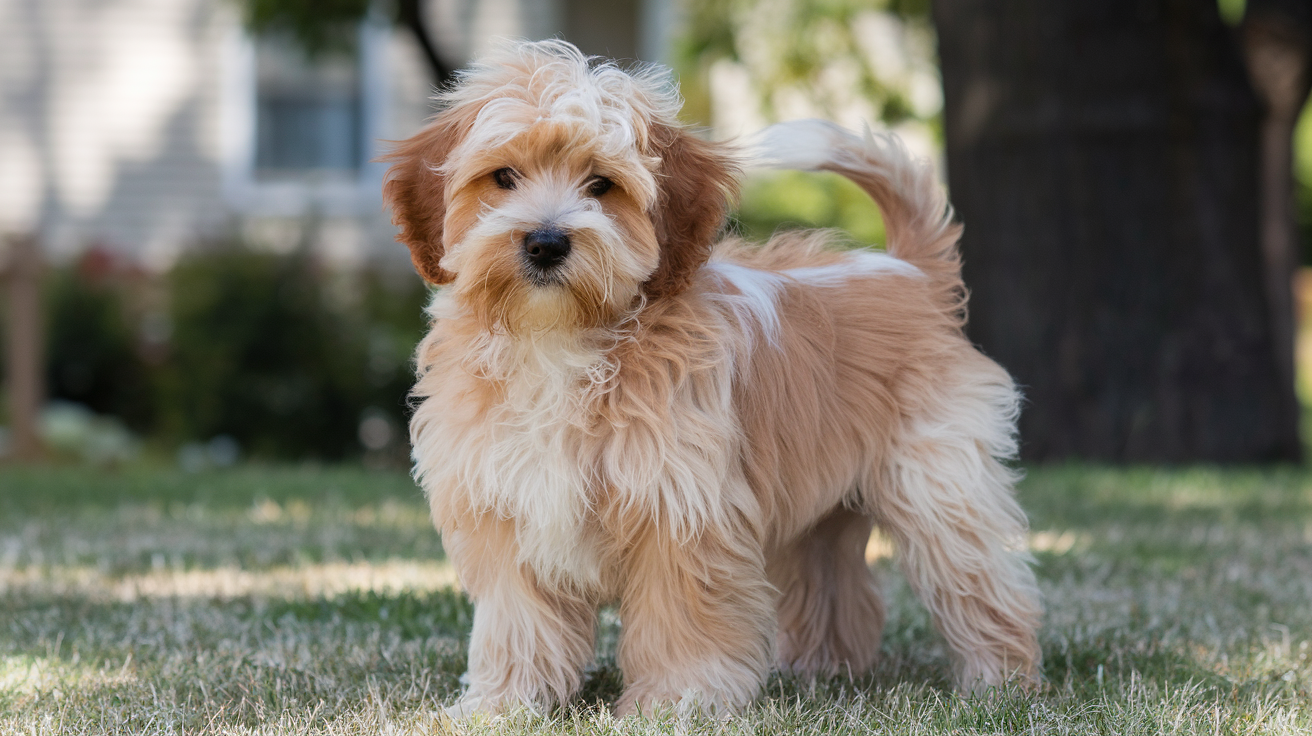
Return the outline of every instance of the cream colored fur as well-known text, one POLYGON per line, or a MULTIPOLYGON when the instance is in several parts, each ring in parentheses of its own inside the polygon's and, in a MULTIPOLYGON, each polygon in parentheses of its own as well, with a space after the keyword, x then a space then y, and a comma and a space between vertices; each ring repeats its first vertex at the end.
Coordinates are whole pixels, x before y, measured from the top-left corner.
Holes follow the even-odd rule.
POLYGON ((761 247, 712 239, 737 178, 734 152, 690 137, 673 119, 678 97, 655 68, 632 74, 588 60, 563 41, 512 45, 465 72, 430 128, 399 147, 386 193, 418 267, 433 282, 450 284, 433 299, 432 329, 418 349, 417 407, 411 426, 415 466, 446 548, 476 606, 467 689, 457 713, 559 704, 576 692, 592 654, 596 607, 618 601, 623 627, 618 656, 627 686, 616 708, 622 714, 657 708, 735 710, 752 701, 772 666, 814 676, 863 671, 877 660, 884 605, 862 552, 874 524, 896 540, 907 575, 949 644, 959 687, 978 690, 1039 676, 1039 598, 1023 543, 1026 521, 1011 492, 1018 394, 1006 373, 962 336, 964 296, 955 246, 959 231, 928 165, 912 160, 894 136, 866 134, 864 139, 818 120, 790 125, 766 135, 754 154, 778 163, 839 172, 865 188, 885 213, 889 252, 835 252, 826 233, 786 233, 761 247), (572 251, 549 282, 533 276, 521 252, 525 231, 548 224, 571 233, 572 251), (513 169, 515 186, 501 186, 493 172, 513 169), (601 195, 588 188, 601 175, 615 183, 601 195))

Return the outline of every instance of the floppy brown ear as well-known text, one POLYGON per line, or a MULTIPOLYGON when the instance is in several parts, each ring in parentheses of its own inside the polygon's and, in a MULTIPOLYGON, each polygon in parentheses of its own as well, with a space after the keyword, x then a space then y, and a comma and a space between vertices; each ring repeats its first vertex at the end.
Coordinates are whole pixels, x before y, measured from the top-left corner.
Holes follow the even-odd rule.
POLYGON ((657 269, 643 287, 648 299, 677 294, 686 288, 696 272, 708 259, 717 236, 724 222, 729 201, 737 195, 739 167, 723 145, 704 141, 675 126, 658 125, 652 130, 653 154, 661 159, 658 175, 659 196, 654 217, 656 233, 660 247, 660 260, 657 269))
POLYGON ((414 267, 426 281, 435 284, 450 283, 456 275, 440 268, 439 263, 444 254, 443 225, 446 213, 445 192, 445 176, 438 170, 464 133, 458 117, 448 110, 417 134, 402 142, 381 160, 394 163, 387 174, 383 190, 384 199, 392 210, 394 224, 401 228, 396 240, 409 247, 414 267))

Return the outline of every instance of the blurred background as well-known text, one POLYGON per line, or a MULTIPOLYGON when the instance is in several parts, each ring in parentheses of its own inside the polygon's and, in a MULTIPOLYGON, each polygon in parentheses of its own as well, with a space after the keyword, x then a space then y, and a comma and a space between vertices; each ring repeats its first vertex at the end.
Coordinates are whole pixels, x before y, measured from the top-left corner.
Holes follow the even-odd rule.
MULTIPOLYGON (((104 467, 160 463, 196 471, 248 461, 359 462, 370 468, 405 468, 410 355, 425 326, 426 286, 415 276, 379 196, 385 167, 372 160, 424 125, 433 91, 499 37, 566 38, 593 55, 669 64, 681 80, 685 120, 718 140, 744 135, 775 121, 812 116, 891 128, 942 170, 962 220, 973 339, 1017 376, 1028 398, 1021 424, 1025 459, 1127 462, 1295 462, 1301 459, 1299 396, 1312 399, 1312 341, 1297 342, 1299 315, 1311 310, 1312 120, 1304 112, 1312 65, 1312 3, 1235 0, 1111 0, 1079 3, 883 0, 0 0, 0 266, 3 270, 4 391, 0 456, 104 467)), ((731 226, 756 239, 797 224, 843 227, 857 245, 882 242, 876 209, 856 188, 833 176, 785 173, 749 179, 731 226)))

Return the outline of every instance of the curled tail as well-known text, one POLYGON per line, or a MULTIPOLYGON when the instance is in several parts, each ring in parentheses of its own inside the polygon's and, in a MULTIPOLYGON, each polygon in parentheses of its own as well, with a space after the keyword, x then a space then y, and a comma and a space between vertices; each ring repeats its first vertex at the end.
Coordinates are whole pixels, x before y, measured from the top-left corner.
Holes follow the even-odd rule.
POLYGON ((862 138, 830 122, 811 119, 776 124, 763 131, 754 143, 757 164, 777 168, 835 172, 853 181, 875 200, 883 214, 889 253, 916 266, 927 273, 955 278, 959 276, 960 265, 957 245, 962 226, 952 221, 952 210, 931 166, 926 162, 915 159, 896 135, 888 132, 875 133, 867 129, 862 138))

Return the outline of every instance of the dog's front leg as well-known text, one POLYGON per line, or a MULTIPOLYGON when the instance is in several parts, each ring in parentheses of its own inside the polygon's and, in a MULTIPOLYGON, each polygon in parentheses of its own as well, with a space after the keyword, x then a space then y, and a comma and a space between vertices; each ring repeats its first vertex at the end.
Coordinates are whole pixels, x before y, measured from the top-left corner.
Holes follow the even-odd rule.
POLYGON ((479 712, 496 714, 521 705, 533 709, 549 708, 570 698, 580 687, 582 669, 594 657, 595 605, 579 596, 541 584, 529 566, 517 562, 514 522, 487 516, 470 525, 449 529, 444 535, 444 544, 476 606, 468 656, 468 690, 447 712, 460 718, 479 712))
POLYGON ((744 530, 706 528, 689 540, 672 539, 668 526, 652 522, 639 534, 626 562, 626 582, 621 603, 622 635, 617 656, 627 686, 615 709, 620 716, 671 706, 682 712, 695 709, 734 711, 755 698, 772 661, 775 618, 773 590, 766 578, 759 540, 744 530))

